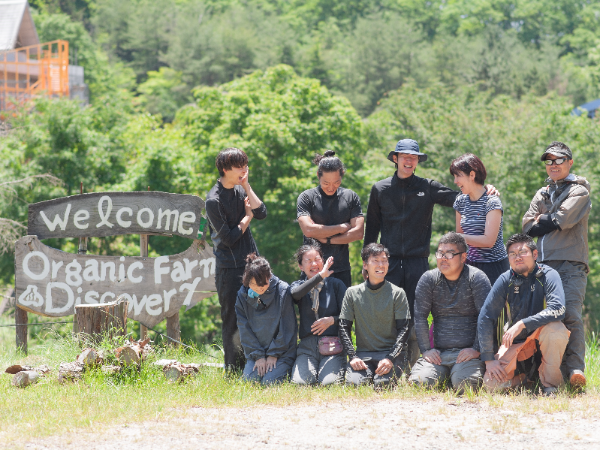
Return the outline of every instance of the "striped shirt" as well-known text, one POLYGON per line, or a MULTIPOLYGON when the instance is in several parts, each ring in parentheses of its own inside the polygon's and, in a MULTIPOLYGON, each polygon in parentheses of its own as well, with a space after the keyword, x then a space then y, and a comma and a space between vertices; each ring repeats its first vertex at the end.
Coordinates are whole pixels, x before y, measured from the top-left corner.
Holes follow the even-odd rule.
MULTIPOLYGON (((489 212, 495 210, 503 210, 501 200, 496 196, 490 196, 485 192, 477 201, 471 201, 469 195, 464 194, 458 195, 453 206, 456 211, 461 214, 461 220, 460 224, 464 234, 473 236, 484 235, 485 231, 486 217, 489 212)), ((475 247, 469 245, 468 254, 468 260, 473 262, 486 263, 499 261, 508 257, 503 242, 503 219, 501 219, 498 235, 495 243, 492 248, 475 247)))

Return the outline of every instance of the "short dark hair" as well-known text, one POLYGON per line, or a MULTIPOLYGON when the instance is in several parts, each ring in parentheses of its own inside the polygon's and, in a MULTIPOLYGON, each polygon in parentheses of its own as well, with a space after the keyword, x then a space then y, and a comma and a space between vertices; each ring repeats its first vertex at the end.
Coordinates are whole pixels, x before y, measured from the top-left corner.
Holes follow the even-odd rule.
POLYGON ((346 172, 346 168, 342 162, 339 158, 335 156, 335 152, 330 150, 326 150, 323 155, 316 154, 313 160, 313 163, 318 166, 317 174, 320 179, 324 172, 334 172, 338 171, 342 178, 346 172))
POLYGON ((450 171, 451 175, 457 176, 462 173, 468 176, 471 171, 475 172, 475 182, 481 185, 483 185, 487 176, 487 172, 483 163, 477 156, 471 153, 467 153, 453 160, 450 166, 450 171))
POLYGON ((320 243, 316 240, 311 238, 307 240, 306 244, 299 247, 294 256, 297 261, 299 265, 301 265, 304 254, 310 251, 317 251, 320 257, 323 258, 323 252, 320 243))
POLYGON ((253 279, 256 284, 261 287, 269 284, 272 274, 269 262, 264 257, 258 256, 254 253, 252 253, 246 257, 246 264, 242 279, 243 285, 248 288, 249 282, 253 279))
MULTIPOLYGON (((552 148, 556 148, 565 152, 569 154, 573 154, 570 148, 564 143, 559 141, 554 141, 546 147, 545 152, 551 149, 552 148)), ((571 158, 566 157, 570 160, 571 158)))
POLYGON ((467 252, 468 249, 466 241, 463 236, 455 232, 448 232, 440 238, 438 245, 438 249, 442 244, 449 244, 456 245, 460 252, 467 252))
POLYGON ((218 170, 221 177, 225 176, 224 170, 230 170, 234 167, 238 168, 242 168, 248 165, 248 158, 245 152, 237 148, 227 148, 223 150, 217 155, 216 160, 216 166, 218 170))
POLYGON ((519 243, 525 243, 531 251, 537 250, 537 246, 532 237, 528 235, 522 233, 518 233, 513 235, 507 240, 506 244, 506 248, 507 252, 510 247, 514 244, 519 243))
POLYGON ((367 245, 362 249, 361 254, 362 261, 364 262, 368 261, 369 257, 378 255, 384 253, 389 259, 390 255, 388 249, 384 245, 376 243, 372 243, 367 245))

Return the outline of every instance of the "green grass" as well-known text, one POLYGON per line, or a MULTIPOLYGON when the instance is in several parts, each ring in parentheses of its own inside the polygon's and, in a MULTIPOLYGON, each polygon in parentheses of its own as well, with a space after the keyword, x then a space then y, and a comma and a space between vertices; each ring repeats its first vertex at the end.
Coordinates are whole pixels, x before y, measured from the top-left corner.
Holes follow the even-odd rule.
MULTIPOLYGON (((25 363, 31 365, 48 364, 53 371, 37 384, 24 389, 16 389, 10 383, 12 375, 0 374, 0 442, 9 447, 21 445, 29 439, 70 432, 103 425, 183 416, 189 407, 248 407, 260 405, 285 406, 307 403, 319 403, 351 400, 357 402, 378 399, 415 400, 424 402, 435 400, 456 404, 467 403, 483 403, 492 408, 510 409, 523 413, 548 413, 578 409, 594 411, 600 396, 600 372, 598 338, 593 334, 588 341, 587 358, 588 386, 583 394, 574 393, 566 386, 555 399, 540 398, 528 391, 507 394, 467 393, 459 398, 451 391, 430 391, 402 384, 390 392, 375 393, 371 387, 349 388, 338 386, 327 388, 308 388, 285 384, 267 388, 254 384, 241 382, 237 377, 226 377, 220 369, 204 368, 198 376, 184 383, 174 384, 166 381, 161 370, 149 364, 143 365, 141 370, 130 370, 125 374, 109 376, 98 370, 88 371, 81 382, 61 385, 57 380, 59 362, 74 361, 81 347, 72 338, 50 333, 45 339, 30 347, 30 354, 26 357, 15 352, 13 339, 10 346, 4 340, 0 349, 0 366, 2 370, 15 363, 25 363)), ((177 359, 184 362, 212 362, 216 360, 198 350, 185 351, 168 348, 157 348, 148 363, 163 358, 177 359)), ((495 426, 500 429, 508 424, 498 422, 495 426)), ((103 342, 102 346, 109 347, 111 343, 103 342)), ((219 355, 209 348, 208 353, 219 355)))

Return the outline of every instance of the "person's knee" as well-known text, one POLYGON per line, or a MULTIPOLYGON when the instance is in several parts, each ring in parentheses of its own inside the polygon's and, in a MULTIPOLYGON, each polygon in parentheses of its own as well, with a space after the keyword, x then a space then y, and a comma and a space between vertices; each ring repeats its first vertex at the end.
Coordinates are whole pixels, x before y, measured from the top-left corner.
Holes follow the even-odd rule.
POLYGON ((291 380, 292 383, 299 385, 316 385, 318 381, 317 379, 310 371, 302 372, 298 370, 294 370, 291 380))
POLYGON ((440 382, 440 378, 432 374, 427 374, 423 372, 419 371, 413 371, 410 376, 408 380, 410 384, 424 387, 428 387, 430 388, 439 386, 440 382))
POLYGON ((570 333, 566 326, 563 322, 557 321, 556 322, 552 322, 544 326, 544 327, 540 333, 539 340, 543 342, 553 343, 566 342, 569 340, 570 333))
POLYGON ((455 391, 460 394, 464 393, 464 391, 469 389, 473 391, 477 391, 481 386, 483 382, 481 375, 477 374, 471 374, 467 375, 455 375, 451 376, 451 380, 452 386, 455 391))
POLYGON ((335 384, 340 384, 344 378, 343 374, 341 373, 330 373, 319 379, 319 383, 323 386, 327 386, 335 384))

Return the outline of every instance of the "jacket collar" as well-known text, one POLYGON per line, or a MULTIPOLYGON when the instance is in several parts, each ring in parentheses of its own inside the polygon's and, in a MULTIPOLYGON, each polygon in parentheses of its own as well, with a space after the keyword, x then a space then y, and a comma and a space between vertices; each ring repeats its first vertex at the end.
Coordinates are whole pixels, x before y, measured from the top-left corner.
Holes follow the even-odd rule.
POLYGON ((409 177, 404 179, 400 179, 397 174, 397 172, 394 172, 394 174, 392 178, 392 185, 397 185, 401 187, 407 187, 411 185, 415 179, 417 177, 413 174, 409 177))
POLYGON ((280 281, 279 278, 274 275, 272 275, 269 285, 266 291, 257 298, 252 297, 248 296, 248 288, 244 286, 243 289, 243 294, 247 303, 252 307, 258 310, 268 308, 272 304, 274 300, 277 296, 277 289, 280 281))

